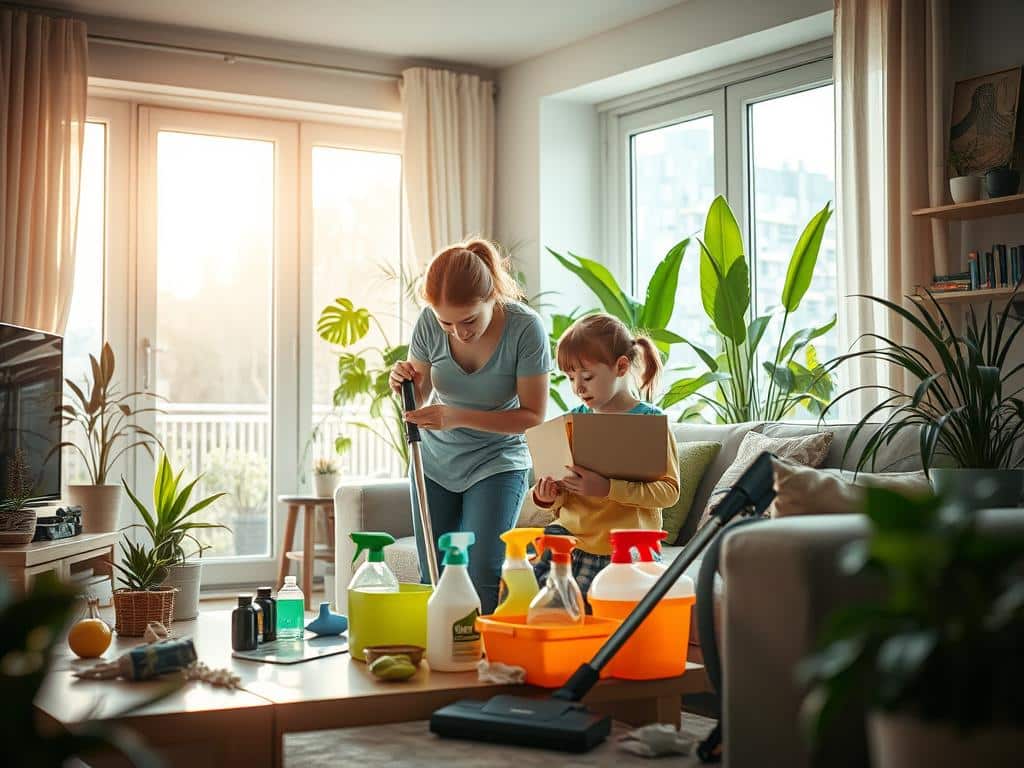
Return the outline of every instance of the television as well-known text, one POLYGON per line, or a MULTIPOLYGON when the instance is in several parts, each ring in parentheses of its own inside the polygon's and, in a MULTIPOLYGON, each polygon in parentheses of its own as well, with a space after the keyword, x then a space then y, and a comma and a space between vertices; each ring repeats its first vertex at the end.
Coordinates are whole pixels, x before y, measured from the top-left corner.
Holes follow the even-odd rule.
POLYGON ((0 496, 6 494, 10 461, 17 450, 21 449, 34 486, 31 502, 41 502, 59 499, 61 494, 61 451, 55 447, 61 443, 62 425, 60 414, 63 385, 63 340, 61 336, 0 322, 0 496))

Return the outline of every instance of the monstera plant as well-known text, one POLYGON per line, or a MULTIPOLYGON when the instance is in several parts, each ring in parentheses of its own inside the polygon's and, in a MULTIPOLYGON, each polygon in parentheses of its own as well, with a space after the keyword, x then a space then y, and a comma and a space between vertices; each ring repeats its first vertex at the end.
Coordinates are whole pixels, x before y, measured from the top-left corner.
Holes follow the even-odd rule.
POLYGON ((732 423, 761 420, 780 420, 801 405, 817 416, 832 398, 833 382, 827 368, 819 363, 812 342, 834 328, 836 316, 820 326, 797 329, 786 336, 792 315, 797 311, 810 285, 827 223, 833 214, 829 203, 811 218, 793 248, 778 307, 750 320, 751 295, 750 272, 738 223, 726 200, 718 195, 710 206, 700 247, 700 299, 717 338, 716 350, 708 350, 686 339, 679 339, 693 349, 706 368, 696 376, 685 376, 672 384, 659 404, 667 408, 695 396, 699 401, 683 414, 690 415, 710 407, 719 422, 732 423), (770 352, 760 352, 773 317, 781 317, 779 332, 770 352))
MULTIPOLYGON (((391 447, 399 456, 404 470, 408 468, 409 459, 408 446, 404 437, 405 421, 400 403, 393 395, 388 383, 389 372, 396 362, 407 359, 408 345, 392 345, 380 321, 366 307, 357 307, 351 299, 340 296, 322 310, 316 329, 322 339, 340 348, 338 356, 338 384, 332 395, 333 406, 340 407, 347 404, 369 401, 369 411, 376 423, 356 422, 354 426, 371 432, 391 447), (383 340, 383 346, 357 346, 370 332, 371 324, 376 326, 383 340)), ((349 438, 340 437, 335 447, 340 453, 350 446, 349 438)))

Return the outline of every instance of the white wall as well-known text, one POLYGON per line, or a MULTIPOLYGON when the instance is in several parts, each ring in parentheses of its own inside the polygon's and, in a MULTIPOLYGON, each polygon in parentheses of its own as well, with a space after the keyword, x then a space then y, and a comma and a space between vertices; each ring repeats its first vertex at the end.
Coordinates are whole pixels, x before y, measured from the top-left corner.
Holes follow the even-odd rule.
POLYGON ((820 37, 821 15, 832 12, 832 0, 692 0, 621 27, 501 70, 498 78, 496 236, 503 241, 524 243, 518 253, 531 290, 550 289, 549 270, 541 256, 544 245, 580 250, 591 247, 594 258, 602 258, 598 225, 600 189, 591 181, 600 177, 601 144, 593 134, 572 136, 569 125, 597 127, 596 120, 584 119, 583 112, 597 102, 767 53, 766 44, 778 50, 820 37), (575 182, 567 177, 554 184, 546 164, 566 151, 576 152, 575 166, 584 169, 575 182), (817 15, 815 32, 801 34, 798 26, 817 15), (570 114, 571 119, 564 129, 547 122, 570 114), (573 209, 587 199, 595 206, 590 213, 573 209), (781 35, 771 32, 784 25, 797 25, 781 35))
POLYGON ((397 77, 403 69, 413 66, 430 65, 476 73, 493 80, 496 74, 489 70, 414 59, 372 54, 194 29, 100 17, 84 16, 89 32, 90 77, 91 81, 141 83, 337 106, 360 110, 395 113, 401 111, 397 77), (97 40, 94 36, 228 52, 394 75, 392 79, 370 75, 246 61, 226 62, 218 58, 97 40))

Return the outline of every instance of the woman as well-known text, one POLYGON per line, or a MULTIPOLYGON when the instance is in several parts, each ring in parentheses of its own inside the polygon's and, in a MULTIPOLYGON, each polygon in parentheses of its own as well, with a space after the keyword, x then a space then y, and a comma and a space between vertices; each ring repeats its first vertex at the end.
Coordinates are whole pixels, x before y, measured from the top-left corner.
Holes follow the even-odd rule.
MULTIPOLYGON (((470 573, 486 615, 495 609, 504 547, 498 536, 515 524, 526 489, 530 459, 523 432, 543 421, 546 411, 551 360, 547 335, 538 314, 522 303, 520 291, 491 242, 477 239, 445 248, 429 264, 422 293, 429 306, 420 314, 410 341, 408 360, 396 363, 390 375, 390 387, 399 394, 403 380, 413 380, 421 407, 407 414, 407 420, 423 429, 422 450, 429 508, 434 537, 450 531, 473 531, 477 542, 470 552, 470 573)), ((427 582, 426 554, 416 495, 413 491, 414 521, 422 579, 427 582)))

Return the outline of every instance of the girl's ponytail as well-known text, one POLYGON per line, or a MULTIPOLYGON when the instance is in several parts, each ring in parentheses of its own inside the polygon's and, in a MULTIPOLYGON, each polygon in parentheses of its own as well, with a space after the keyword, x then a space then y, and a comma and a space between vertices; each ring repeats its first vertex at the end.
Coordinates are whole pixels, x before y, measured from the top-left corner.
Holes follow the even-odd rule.
POLYGON ((639 380, 641 393, 646 400, 652 401, 656 392, 663 366, 659 352, 650 338, 644 335, 639 335, 631 341, 639 353, 636 362, 640 368, 639 380))

